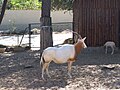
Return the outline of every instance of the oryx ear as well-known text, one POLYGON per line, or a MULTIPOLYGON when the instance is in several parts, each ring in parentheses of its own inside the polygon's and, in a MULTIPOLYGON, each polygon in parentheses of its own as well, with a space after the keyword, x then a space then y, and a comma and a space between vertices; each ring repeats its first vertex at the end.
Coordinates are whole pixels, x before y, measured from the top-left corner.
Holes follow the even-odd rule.
POLYGON ((84 41, 86 38, 85 36, 82 40, 84 41))

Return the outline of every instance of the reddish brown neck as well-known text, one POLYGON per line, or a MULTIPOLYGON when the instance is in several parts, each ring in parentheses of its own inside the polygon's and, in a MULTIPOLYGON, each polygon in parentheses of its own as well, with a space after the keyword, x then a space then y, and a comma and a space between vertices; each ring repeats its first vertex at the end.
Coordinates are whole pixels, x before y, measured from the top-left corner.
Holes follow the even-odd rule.
POLYGON ((76 42, 78 43, 74 44, 75 48, 75 53, 78 54, 79 54, 82 48, 82 42, 76 42))

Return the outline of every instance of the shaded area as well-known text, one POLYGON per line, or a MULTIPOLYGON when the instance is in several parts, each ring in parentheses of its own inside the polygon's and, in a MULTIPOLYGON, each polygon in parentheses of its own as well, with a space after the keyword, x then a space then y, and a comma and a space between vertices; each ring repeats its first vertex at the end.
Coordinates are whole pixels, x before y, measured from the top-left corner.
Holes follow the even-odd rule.
POLYGON ((72 70, 72 74, 73 78, 71 79, 68 78, 67 71, 67 64, 56 64, 52 62, 50 65, 49 71, 51 76, 51 79, 48 78, 47 75, 45 75, 46 81, 43 81, 41 78, 41 69, 39 64, 39 60, 40 56, 39 55, 40 51, 31 51, 12 53, 8 53, 0 54, 0 89, 6 90, 10 89, 13 90, 17 90, 36 89, 44 90, 48 89, 52 90, 56 89, 57 90, 61 89, 72 90, 77 90, 100 89, 119 89, 120 87, 120 62, 119 58, 120 58, 119 52, 120 54, 119 50, 115 52, 116 53, 112 55, 108 54, 104 54, 104 50, 102 47, 98 48, 97 47, 95 48, 86 48, 88 49, 82 51, 80 55, 79 54, 78 59, 73 65, 72 70), (108 69, 111 68, 113 69, 108 69))
POLYGON ((120 55, 120 50, 116 48, 115 51, 116 52, 112 55, 111 56, 111 51, 110 47, 108 50, 108 54, 105 54, 105 52, 104 47, 94 47, 96 48, 92 47, 88 47, 88 48, 81 51, 83 52, 78 55, 78 60, 80 60, 76 62, 77 64, 84 65, 102 65, 107 64, 105 65, 110 64, 120 64, 120 56, 119 53, 120 55))

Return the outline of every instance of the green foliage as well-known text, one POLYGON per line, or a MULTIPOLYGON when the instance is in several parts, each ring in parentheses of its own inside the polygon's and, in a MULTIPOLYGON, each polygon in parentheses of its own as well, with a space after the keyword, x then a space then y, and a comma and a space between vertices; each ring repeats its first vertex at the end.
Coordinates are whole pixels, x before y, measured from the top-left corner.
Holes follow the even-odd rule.
MULTIPOLYGON (((23 10, 27 10, 31 9, 31 10, 35 9, 39 9, 40 11, 42 4, 42 0, 8 0, 8 2, 7 9, 20 10, 25 9, 23 10)), ((72 5, 74 0, 51 0, 51 10, 72 10, 72 5)))
POLYGON ((2 6, 3 0, 0 0, 0 9, 2 6))
POLYGON ((73 1, 75 0, 51 0, 52 2, 51 1, 52 6, 52 10, 72 10, 73 1))
POLYGON ((33 10, 37 9, 40 9, 41 7, 41 2, 40 2, 37 0, 9 0, 8 3, 7 7, 8 9, 19 10, 30 10, 28 9, 32 10, 35 9, 33 10))
POLYGON ((3 0, 0 0, 0 4, 4 3, 3 2, 3 0))

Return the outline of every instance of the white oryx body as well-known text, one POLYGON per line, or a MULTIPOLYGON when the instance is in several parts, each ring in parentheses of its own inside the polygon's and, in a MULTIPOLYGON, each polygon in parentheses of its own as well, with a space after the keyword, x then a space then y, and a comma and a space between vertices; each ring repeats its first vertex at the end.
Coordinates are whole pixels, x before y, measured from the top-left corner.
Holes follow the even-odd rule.
POLYGON ((48 72, 48 68, 51 61, 53 61, 58 64, 67 63, 68 63, 68 74, 71 79, 72 77, 70 73, 71 73, 71 67, 73 62, 75 61, 77 54, 79 54, 82 48, 86 48, 87 47, 85 43, 84 44, 84 40, 87 38, 85 37, 86 38, 81 39, 83 38, 78 39, 77 43, 73 44, 75 45, 70 44, 66 44, 62 45, 59 47, 49 47, 44 50, 41 57, 40 66, 41 64, 43 65, 42 70, 42 77, 44 80, 44 71, 45 69, 47 74, 50 78, 50 76, 48 72))
POLYGON ((60 62, 61 64, 64 63, 68 62, 68 59, 74 58, 75 52, 75 50, 74 45, 69 44, 65 44, 60 47, 59 48, 55 47, 48 47, 48 48, 44 50, 43 57, 45 60, 45 62, 50 62, 50 59, 52 61, 53 59, 54 62, 59 64, 60 62))
POLYGON ((108 41, 104 44, 105 48, 105 52, 107 55, 107 50, 109 46, 112 50, 111 55, 113 54, 116 46, 114 42, 112 41, 108 41))

